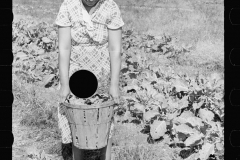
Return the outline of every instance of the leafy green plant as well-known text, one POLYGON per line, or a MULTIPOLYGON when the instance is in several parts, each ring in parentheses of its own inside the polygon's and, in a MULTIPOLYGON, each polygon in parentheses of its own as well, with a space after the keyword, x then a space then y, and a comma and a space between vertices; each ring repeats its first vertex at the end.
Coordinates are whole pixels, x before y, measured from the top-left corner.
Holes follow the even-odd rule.
MULTIPOLYGON (((187 74, 175 73, 172 66, 178 64, 180 57, 187 54, 191 50, 187 47, 180 47, 176 45, 176 38, 165 35, 160 39, 150 35, 139 35, 131 31, 123 31, 123 38, 122 69, 121 71, 120 87, 122 98, 122 109, 116 110, 118 114, 123 114, 123 122, 129 122, 135 119, 140 120, 143 126, 144 133, 149 135, 147 141, 151 144, 160 142, 164 139, 169 139, 168 145, 171 147, 180 148, 179 156, 185 159, 193 155, 198 156, 201 160, 205 160, 211 155, 223 149, 223 138, 224 106, 223 100, 224 92, 223 86, 224 84, 223 78, 218 74, 214 73, 207 77, 200 74, 196 76, 188 76, 187 74)), ((13 31, 12 38, 14 59, 13 68, 14 79, 29 84, 26 92, 28 96, 26 103, 26 113, 22 121, 23 125, 34 125, 40 127, 57 127, 56 108, 52 107, 57 105, 57 86, 59 82, 59 75, 57 58, 58 54, 57 32, 57 28, 46 23, 31 23, 24 21, 20 21, 17 23, 13 23, 13 31)), ((102 79, 101 91, 106 91, 106 81, 102 79)))

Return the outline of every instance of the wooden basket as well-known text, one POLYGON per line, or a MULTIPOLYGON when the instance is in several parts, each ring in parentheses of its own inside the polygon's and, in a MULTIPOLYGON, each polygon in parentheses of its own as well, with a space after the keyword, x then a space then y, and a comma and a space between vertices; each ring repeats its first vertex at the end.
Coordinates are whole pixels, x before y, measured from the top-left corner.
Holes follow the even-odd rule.
POLYGON ((70 127, 72 135, 73 141, 73 143, 77 148, 82 149, 99 149, 105 147, 107 144, 111 126, 113 115, 114 101, 109 101, 111 102, 107 102, 100 105, 74 105, 67 103, 62 103, 63 106, 66 107, 66 116, 68 120, 70 127))

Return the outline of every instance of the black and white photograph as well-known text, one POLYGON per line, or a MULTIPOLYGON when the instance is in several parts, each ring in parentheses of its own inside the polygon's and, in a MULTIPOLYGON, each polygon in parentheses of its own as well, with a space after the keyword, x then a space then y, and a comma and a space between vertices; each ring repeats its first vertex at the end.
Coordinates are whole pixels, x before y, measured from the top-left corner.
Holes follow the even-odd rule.
POLYGON ((12 149, 12 160, 19 160, 224 160, 224 12, 224 0, 218 0, 13 0, 12 45, 13 58, 12 69, 12 89, 14 100, 12 107, 12 131, 14 138, 12 149))

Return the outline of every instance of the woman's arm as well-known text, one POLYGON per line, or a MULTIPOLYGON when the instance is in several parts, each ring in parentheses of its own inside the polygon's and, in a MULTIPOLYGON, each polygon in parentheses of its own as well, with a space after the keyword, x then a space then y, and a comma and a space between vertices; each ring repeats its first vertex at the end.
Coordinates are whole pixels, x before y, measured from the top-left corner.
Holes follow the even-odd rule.
POLYGON ((119 104, 120 103, 119 82, 119 77, 121 66, 121 55, 122 41, 121 43, 122 35, 122 29, 120 28, 118 29, 110 29, 108 30, 109 36, 109 42, 108 40, 109 45, 109 49, 111 64, 111 81, 110 85, 109 92, 115 103, 119 104))
POLYGON ((58 58, 59 62, 60 80, 61 86, 69 86, 69 65, 71 50, 71 36, 70 27, 60 27, 60 25, 58 29, 59 41, 59 56, 58 58))
POLYGON ((117 86, 118 88, 119 82, 119 77, 121 66, 121 58, 122 40, 122 28, 118 28, 120 29, 108 29, 109 38, 108 41, 110 57, 111 63, 111 85, 113 86, 117 86))

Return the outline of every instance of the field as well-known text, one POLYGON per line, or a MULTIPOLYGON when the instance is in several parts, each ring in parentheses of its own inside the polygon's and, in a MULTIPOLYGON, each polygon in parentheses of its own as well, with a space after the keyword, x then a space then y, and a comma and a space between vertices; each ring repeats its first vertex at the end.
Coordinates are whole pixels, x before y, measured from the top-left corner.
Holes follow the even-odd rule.
MULTIPOLYGON (((166 1, 122 0, 116 0, 120 7, 125 24, 123 38, 123 47, 124 51, 122 55, 121 86, 122 102, 115 115, 117 124, 115 130, 112 154, 114 160, 127 159, 125 160, 172 159, 179 160, 186 159, 190 160, 200 158, 200 160, 213 159, 223 159, 224 148, 223 139, 224 107, 223 98, 224 94, 223 83, 224 60, 223 27, 223 1, 184 0, 180 2, 175 0, 166 1)), ((13 0, 14 21, 13 26, 13 51, 14 55, 13 72, 13 89, 15 101, 13 107, 13 131, 15 139, 13 147, 13 159, 19 160, 34 159, 45 159, 39 156, 54 160, 61 160, 60 140, 61 136, 57 126, 57 117, 56 113, 58 101, 56 87, 59 81, 57 62, 58 48, 57 39, 57 28, 52 26, 62 0, 43 1, 13 0)))

